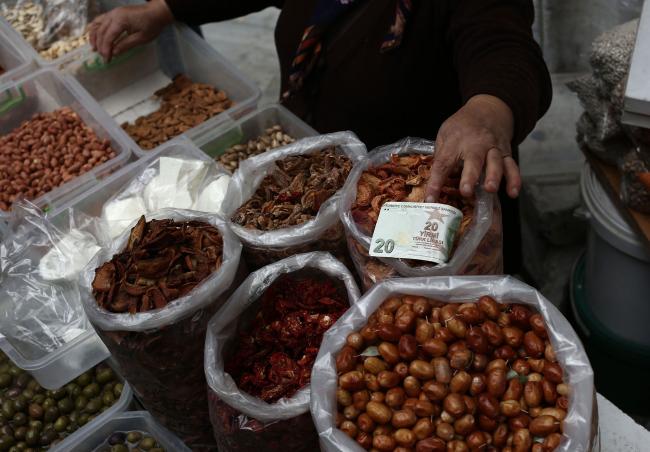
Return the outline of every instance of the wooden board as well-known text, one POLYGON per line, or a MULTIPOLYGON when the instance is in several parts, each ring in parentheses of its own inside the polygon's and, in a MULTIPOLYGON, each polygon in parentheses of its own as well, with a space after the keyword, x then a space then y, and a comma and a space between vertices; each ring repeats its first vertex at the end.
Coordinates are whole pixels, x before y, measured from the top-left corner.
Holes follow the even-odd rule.
POLYGON ((641 213, 626 207, 621 200, 620 195, 620 188, 621 174, 617 167, 603 163, 587 150, 583 148, 582 150, 595 173, 611 199, 627 222, 641 237, 645 239, 644 242, 648 250, 650 250, 650 215, 641 213))

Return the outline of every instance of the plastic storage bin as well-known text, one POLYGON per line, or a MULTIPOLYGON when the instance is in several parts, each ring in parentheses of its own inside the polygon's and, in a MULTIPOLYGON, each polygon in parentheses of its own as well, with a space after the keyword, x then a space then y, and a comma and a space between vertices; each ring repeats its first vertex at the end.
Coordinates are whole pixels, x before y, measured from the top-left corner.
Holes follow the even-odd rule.
POLYGON ((244 143, 261 135, 266 129, 275 125, 283 126, 284 132, 297 139, 318 135, 318 132, 287 109, 279 104, 273 104, 256 111, 240 119, 230 118, 229 124, 225 124, 221 127, 206 131, 201 135, 196 137, 194 141, 204 152, 213 158, 220 156, 229 148, 237 144, 244 143))
POLYGON ((92 431, 88 430, 67 443, 67 451, 72 452, 93 452, 106 441, 111 434, 115 432, 121 432, 138 431, 149 434, 157 440, 161 447, 170 452, 189 452, 190 450, 184 443, 171 432, 156 422, 149 412, 145 411, 132 411, 118 414, 109 419, 92 431))
MULTIPOLYGON (((132 147, 127 136, 98 105, 86 96, 75 81, 67 77, 63 77, 53 70, 42 69, 15 82, 10 82, 0 87, 0 135, 7 134, 35 114, 42 112, 49 112, 66 106, 78 113, 82 120, 102 139, 109 139, 117 155, 112 159, 75 178, 31 202, 46 210, 63 203, 90 182, 114 170, 128 161, 132 147)), ((9 214, 3 211, 0 215, 0 220, 6 220, 9 214)))
POLYGON ((0 76, 0 83, 19 78, 25 75, 31 69, 36 67, 31 54, 30 50, 24 41, 17 39, 12 30, 6 28, 8 24, 0 22, 0 66, 4 71, 0 76))
MULTIPOLYGON (((179 24, 167 27, 156 40, 151 43, 133 49, 106 64, 95 54, 88 54, 85 59, 66 66, 65 72, 74 76, 85 89, 120 125, 125 122, 132 122, 139 117, 149 113, 157 108, 151 106, 150 101, 154 92, 170 83, 173 77, 180 74, 186 74, 195 82, 206 83, 224 91, 235 104, 232 108, 207 120, 201 124, 187 131, 184 135, 193 140, 207 131, 215 128, 232 118, 238 118, 254 109, 260 96, 260 90, 243 74, 188 27, 179 24)), ((133 148, 140 157, 158 149, 143 150, 129 137, 133 148)))
MULTIPOLYGON (((16 30, 0 14, 0 22, 4 28, 8 29, 13 36, 13 40, 21 42, 30 58, 38 63, 38 66, 45 67, 62 68, 70 62, 83 57, 86 54, 91 51, 90 45, 86 44, 54 60, 50 60, 43 58, 35 48, 16 30)), ((118 6, 127 4, 142 3, 134 0, 125 0, 121 1, 111 0, 87 0, 92 5, 89 9, 89 23, 93 18, 118 6)), ((11 7, 16 4, 19 0, 9 0, 7 1, 0 1, 0 7, 4 6, 11 7)))

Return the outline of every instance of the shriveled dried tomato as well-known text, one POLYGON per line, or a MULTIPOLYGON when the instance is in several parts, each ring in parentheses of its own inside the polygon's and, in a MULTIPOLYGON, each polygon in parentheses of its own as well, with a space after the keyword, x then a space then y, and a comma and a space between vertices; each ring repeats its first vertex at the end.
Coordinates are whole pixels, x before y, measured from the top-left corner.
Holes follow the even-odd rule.
POLYGON ((323 335, 347 309, 349 305, 344 294, 335 282, 324 277, 286 275, 277 279, 265 292, 260 300, 261 306, 250 327, 240 333, 237 347, 226 364, 225 369, 236 381, 240 389, 271 403, 283 397, 290 397, 301 388, 309 383, 313 364, 317 355, 323 335))

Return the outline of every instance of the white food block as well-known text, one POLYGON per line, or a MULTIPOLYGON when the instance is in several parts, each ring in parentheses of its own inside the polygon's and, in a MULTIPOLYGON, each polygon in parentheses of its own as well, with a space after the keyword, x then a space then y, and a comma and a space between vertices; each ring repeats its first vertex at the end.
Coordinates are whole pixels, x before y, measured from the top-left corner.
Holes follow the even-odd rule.
POLYGON ((108 225, 108 231, 111 238, 117 237, 136 220, 147 213, 142 197, 137 196, 127 198, 113 201, 104 206, 103 217, 108 225))
POLYGON ((225 197, 230 180, 230 176, 224 175, 209 184, 209 185, 202 190, 194 207, 194 210, 213 213, 217 213, 221 211, 221 206, 225 197))
POLYGON ((97 244, 96 239, 89 233, 80 231, 76 229, 72 229, 69 233, 64 236, 61 240, 44 255, 39 264, 39 272, 42 278, 46 280, 76 279, 77 275, 101 248, 97 244))

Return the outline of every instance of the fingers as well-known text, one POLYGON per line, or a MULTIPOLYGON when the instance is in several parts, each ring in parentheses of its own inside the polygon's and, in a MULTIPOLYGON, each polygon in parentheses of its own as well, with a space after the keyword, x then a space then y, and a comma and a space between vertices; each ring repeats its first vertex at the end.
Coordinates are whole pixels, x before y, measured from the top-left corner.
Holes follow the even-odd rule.
POLYGON ((147 40, 144 34, 140 32, 138 32, 127 36, 117 41, 112 50, 112 56, 117 56, 130 49, 146 42, 147 40))
POLYGON ((425 202, 436 202, 443 186, 446 181, 449 174, 458 162, 457 154, 453 150, 455 145, 446 145, 444 143, 436 150, 431 168, 429 180, 428 180, 425 191, 425 202))
POLYGON ((103 29, 99 46, 99 51, 106 61, 110 61, 113 53, 113 47, 115 42, 126 29, 126 24, 122 21, 118 19, 113 19, 105 29, 103 29))
POLYGON ((503 157, 500 150, 494 146, 488 152, 486 160, 486 176, 484 185, 484 189, 488 192, 495 193, 498 191, 503 175, 503 157))
POLYGON ((482 172, 485 161, 485 154, 482 152, 471 152, 464 159, 463 169, 460 184, 460 190, 462 195, 466 197, 471 197, 474 193, 474 188, 478 182, 482 172))
POLYGON ((88 26, 89 38, 89 42, 94 52, 97 50, 97 32, 102 22, 106 15, 100 15, 93 20, 88 26))
POLYGON ((112 21, 110 15, 107 15, 99 24, 96 28, 95 33, 96 33, 95 44, 95 48, 96 52, 100 53, 104 57, 106 56, 102 52, 102 45, 107 28, 109 27, 112 21))
POLYGON ((519 194, 521 187, 522 182, 520 173, 518 165, 515 161, 511 156, 508 156, 503 159, 503 163, 505 172, 505 176, 507 184, 507 191, 508 195, 512 198, 516 198, 519 194))

